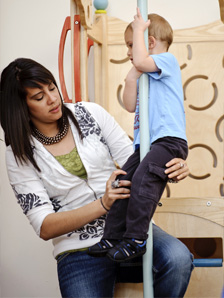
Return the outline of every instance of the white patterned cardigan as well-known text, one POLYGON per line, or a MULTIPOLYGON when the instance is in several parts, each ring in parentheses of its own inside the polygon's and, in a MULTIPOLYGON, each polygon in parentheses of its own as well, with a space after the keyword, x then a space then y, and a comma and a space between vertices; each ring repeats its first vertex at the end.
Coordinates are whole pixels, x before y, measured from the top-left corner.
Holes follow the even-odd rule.
MULTIPOLYGON (((125 132, 121 129, 112 116, 107 113, 103 108, 94 103, 84 102, 73 104, 65 104, 74 114, 78 122, 84 138, 81 140, 73 123, 70 121, 72 131, 78 152, 87 172, 87 179, 82 179, 69 173, 44 147, 40 142, 33 138, 33 150, 35 159, 42 172, 37 171, 29 161, 26 165, 17 164, 10 146, 6 147, 6 161, 9 180, 16 196, 17 200, 37 234, 40 235, 40 231, 43 220, 49 213, 60 212, 75 209, 85 205, 101 197, 105 191, 106 182, 115 168, 114 159, 121 166, 125 163, 127 159, 133 152, 132 144, 125 132)), ((79 229, 53 239, 54 249, 54 257, 60 253, 68 250, 84 248, 92 245, 99 241, 102 236, 105 222, 105 215, 79 229)))

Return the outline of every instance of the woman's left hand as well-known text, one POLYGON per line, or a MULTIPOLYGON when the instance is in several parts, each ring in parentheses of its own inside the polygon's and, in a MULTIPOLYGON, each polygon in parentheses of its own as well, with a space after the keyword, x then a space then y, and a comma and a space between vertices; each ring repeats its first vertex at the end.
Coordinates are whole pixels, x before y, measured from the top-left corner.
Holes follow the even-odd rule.
POLYGON ((180 158, 174 158, 166 164, 167 169, 165 170, 165 174, 168 174, 168 178, 173 180, 177 182, 185 178, 189 175, 190 172, 187 164, 186 161, 180 158))

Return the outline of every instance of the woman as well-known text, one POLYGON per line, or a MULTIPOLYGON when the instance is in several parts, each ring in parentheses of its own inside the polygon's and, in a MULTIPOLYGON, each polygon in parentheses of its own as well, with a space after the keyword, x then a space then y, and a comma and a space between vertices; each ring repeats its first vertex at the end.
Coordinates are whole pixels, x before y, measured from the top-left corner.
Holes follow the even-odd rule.
MULTIPOLYGON (((58 266, 58 275, 61 293, 63 297, 112 297, 115 281, 122 272, 118 266, 107 258, 93 258, 87 254, 87 248, 99 241, 103 233, 105 218, 106 214, 115 200, 129 198, 130 181, 120 181, 120 188, 112 189, 111 182, 115 180, 117 175, 125 173, 121 170, 116 168, 114 161, 121 167, 132 152, 132 144, 124 132, 107 112, 99 106, 93 103, 63 104, 57 85, 53 76, 48 70, 38 63, 29 59, 20 58, 9 64, 2 72, 0 86, 0 122, 5 133, 6 149, 6 162, 10 183, 21 207, 39 237, 45 240, 53 239, 54 249, 54 256, 57 260, 58 266)), ((192 268, 191 254, 183 244, 154 225, 153 229, 154 245, 154 289, 156 297, 179 297, 183 296, 188 284, 192 268)), ((181 164, 187 164, 181 159, 174 159, 168 163, 166 172, 170 179, 180 180, 187 176, 189 172, 187 166, 181 168, 181 164)), ((131 279, 137 282, 136 269, 136 263, 129 265, 127 272, 131 272, 130 267, 134 269, 131 279)), ((125 273, 125 281, 129 280, 125 273)))

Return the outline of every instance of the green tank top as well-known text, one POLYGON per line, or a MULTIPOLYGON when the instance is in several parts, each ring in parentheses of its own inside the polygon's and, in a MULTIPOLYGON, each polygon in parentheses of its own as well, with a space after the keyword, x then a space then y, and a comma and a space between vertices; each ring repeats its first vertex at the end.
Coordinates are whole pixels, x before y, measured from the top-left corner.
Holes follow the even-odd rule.
POLYGON ((58 162, 69 172, 74 175, 79 177, 83 179, 87 179, 87 174, 84 166, 79 155, 76 147, 69 153, 64 155, 56 156, 55 157, 58 162))

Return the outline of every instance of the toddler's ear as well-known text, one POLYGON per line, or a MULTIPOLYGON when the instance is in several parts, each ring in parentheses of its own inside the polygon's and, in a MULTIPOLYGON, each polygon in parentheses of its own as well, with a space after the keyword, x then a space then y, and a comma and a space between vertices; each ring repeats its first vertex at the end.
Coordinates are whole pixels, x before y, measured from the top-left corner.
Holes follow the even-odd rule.
POLYGON ((154 48, 156 44, 156 40, 153 36, 149 36, 148 41, 150 42, 148 43, 149 49, 150 49, 154 48))

